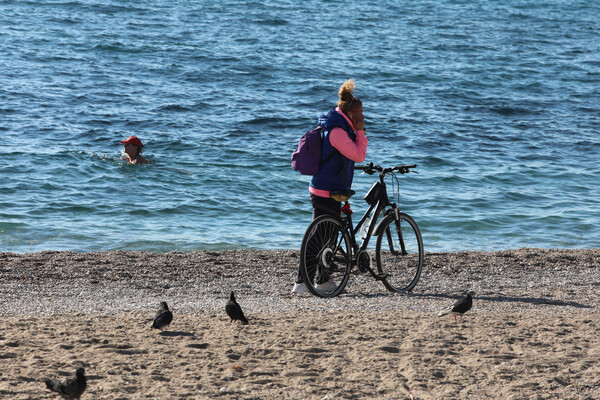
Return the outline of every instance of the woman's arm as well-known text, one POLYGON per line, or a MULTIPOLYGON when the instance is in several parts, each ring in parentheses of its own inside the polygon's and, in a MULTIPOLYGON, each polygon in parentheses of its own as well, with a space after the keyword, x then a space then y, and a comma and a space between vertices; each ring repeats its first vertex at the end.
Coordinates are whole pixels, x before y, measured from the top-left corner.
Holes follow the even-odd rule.
POLYGON ((338 150, 344 156, 356 162, 361 162, 365 161, 367 148, 368 140, 363 130, 358 130, 356 136, 356 142, 352 141, 346 132, 341 128, 337 127, 332 129, 329 135, 329 139, 332 146, 338 150))

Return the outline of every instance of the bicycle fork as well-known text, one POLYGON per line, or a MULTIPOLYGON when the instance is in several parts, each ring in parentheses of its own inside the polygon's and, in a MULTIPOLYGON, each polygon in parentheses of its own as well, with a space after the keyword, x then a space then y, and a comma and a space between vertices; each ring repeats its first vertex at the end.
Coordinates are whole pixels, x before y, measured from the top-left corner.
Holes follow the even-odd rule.
MULTIPOLYGON (((394 215, 396 229, 400 246, 401 254, 404 256, 408 254, 406 250, 401 227, 400 224, 400 220, 398 212, 398 209, 394 203, 392 206, 392 213, 390 213, 394 215)), ((394 245, 393 236, 392 238, 392 233, 388 227, 386 234, 391 254, 397 255, 399 254, 394 245)))

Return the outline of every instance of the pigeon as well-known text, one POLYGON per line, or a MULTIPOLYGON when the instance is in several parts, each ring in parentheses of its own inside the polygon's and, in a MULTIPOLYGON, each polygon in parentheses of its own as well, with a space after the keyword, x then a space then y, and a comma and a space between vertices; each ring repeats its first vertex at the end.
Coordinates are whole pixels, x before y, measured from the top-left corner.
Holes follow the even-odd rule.
POLYGON ((248 324, 248 320, 244 315, 240 305, 236 301, 233 290, 230 295, 230 299, 227 303, 225 308, 228 315, 231 319, 230 323, 236 320, 240 320, 244 324, 248 324))
POLYGON ((157 312, 154 320, 152 326, 152 328, 158 329, 162 329, 169 325, 172 322, 173 316, 172 312, 169 309, 166 302, 162 301, 160 304, 159 310, 157 312))
POLYGON ((471 309, 472 305, 472 296, 476 293, 469 291, 466 296, 460 299, 454 304, 452 308, 439 312, 437 315, 442 316, 450 314, 454 315, 455 320, 458 314, 462 317, 462 315, 471 309))
POLYGON ((78 368, 76 371, 76 378, 66 378, 62 380, 56 380, 46 379, 45 383, 48 389, 61 395, 62 398, 68 400, 79 400, 87 386, 87 382, 84 368, 78 368))

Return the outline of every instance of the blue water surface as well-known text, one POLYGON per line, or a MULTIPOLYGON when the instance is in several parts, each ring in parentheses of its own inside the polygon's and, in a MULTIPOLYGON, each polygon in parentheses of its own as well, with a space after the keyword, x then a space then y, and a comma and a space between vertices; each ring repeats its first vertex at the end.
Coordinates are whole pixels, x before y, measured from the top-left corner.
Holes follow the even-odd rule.
MULTIPOLYGON (((367 160, 384 165, 417 163, 419 174, 400 176, 400 204, 420 225, 427 251, 494 250, 524 247, 600 248, 600 2, 583 1, 366 1, 267 1, 63 0, 50 1, 0 0, 0 251, 29 252, 44 250, 100 251, 113 250, 183 251, 236 248, 297 249, 311 216, 307 178, 291 170, 289 159, 300 135, 314 125, 319 114, 335 105, 338 87, 348 78, 356 79, 358 96, 363 100, 369 139, 367 160), (121 158, 121 140, 133 134, 143 139, 148 166, 127 165, 121 158)), ((361 197, 375 178, 356 174, 354 188, 359 193, 351 204, 357 213, 366 209, 361 197)))

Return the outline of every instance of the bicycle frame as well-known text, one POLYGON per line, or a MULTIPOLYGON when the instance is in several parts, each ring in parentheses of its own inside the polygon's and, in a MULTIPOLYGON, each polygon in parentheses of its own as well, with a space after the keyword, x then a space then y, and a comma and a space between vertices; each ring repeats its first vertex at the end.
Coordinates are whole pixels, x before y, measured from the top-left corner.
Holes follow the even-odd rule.
MULTIPOLYGON (((357 225, 353 227, 351 213, 346 213, 346 217, 341 217, 350 233, 350 240, 353 251, 352 262, 356 266, 358 257, 357 256, 361 251, 365 251, 368 246, 369 242, 375 231, 380 214, 385 211, 388 206, 392 206, 392 209, 396 209, 396 204, 390 203, 387 194, 387 187, 384 181, 385 175, 381 174, 380 177, 380 182, 383 186, 383 190, 380 191, 377 197, 377 201, 372 203, 363 215, 357 225), (365 239, 364 238, 359 246, 356 239, 356 233, 360 231, 366 220, 369 216, 371 217, 369 227, 365 239)), ((368 265, 367 269, 375 278, 379 279, 377 273, 368 265)))
POLYGON ((352 219, 350 214, 346 217, 348 220, 347 225, 351 234, 351 241, 355 254, 360 250, 365 250, 367 247, 376 227, 379 216, 385 209, 387 205, 380 199, 374 204, 370 205, 368 209, 361 218, 356 227, 352 227, 352 219), (355 236, 360 230, 369 215, 371 217, 370 224, 365 238, 362 241, 359 247, 355 236), (374 209, 375 211, 372 216, 371 215, 374 209))

